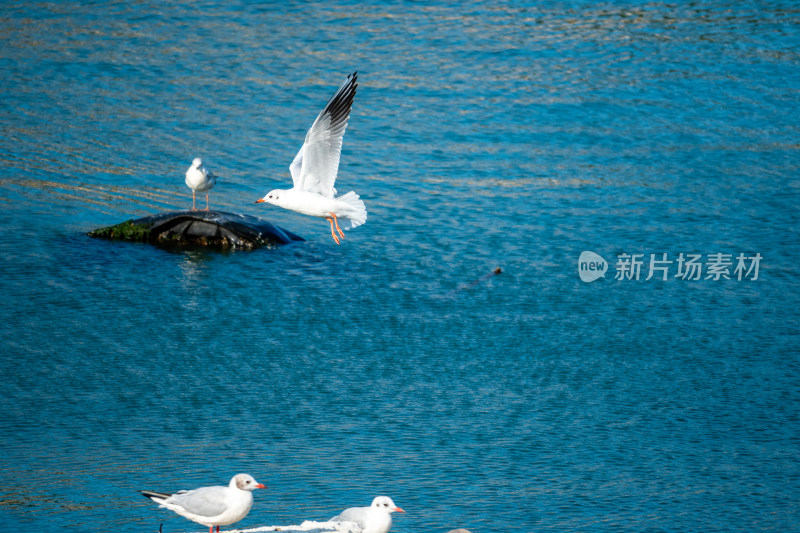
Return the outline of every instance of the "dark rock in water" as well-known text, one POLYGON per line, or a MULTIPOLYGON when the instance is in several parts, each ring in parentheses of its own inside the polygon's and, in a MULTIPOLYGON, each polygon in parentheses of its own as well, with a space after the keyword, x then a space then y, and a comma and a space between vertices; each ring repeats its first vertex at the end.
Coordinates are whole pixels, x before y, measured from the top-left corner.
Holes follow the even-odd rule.
POLYGON ((92 231, 88 236, 118 240, 123 240, 182 247, 201 247, 251 249, 270 244, 286 244, 304 239, 265 220, 252 216, 214 211, 182 211, 163 213, 121 223, 117 225, 92 231))

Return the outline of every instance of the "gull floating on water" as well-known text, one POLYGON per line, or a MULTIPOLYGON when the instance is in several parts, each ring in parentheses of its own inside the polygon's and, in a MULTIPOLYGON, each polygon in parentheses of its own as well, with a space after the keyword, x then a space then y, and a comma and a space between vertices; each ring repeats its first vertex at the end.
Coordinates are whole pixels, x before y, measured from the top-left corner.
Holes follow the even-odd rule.
POLYGON ((361 529, 361 533, 386 533, 390 530, 392 523, 391 512, 405 512, 404 510, 396 506, 390 497, 384 496, 377 496, 369 507, 360 507, 348 508, 330 521, 335 522, 352 522, 357 524, 361 529))
POLYGON ((195 201, 197 192, 206 192, 206 211, 209 211, 208 195, 208 191, 213 188, 216 182, 216 177, 212 172, 207 170, 203 165, 201 158, 197 157, 193 161, 185 175, 185 182, 188 187, 192 189, 193 195, 193 202, 192 211, 196 210, 195 201))
POLYGON ((229 525, 239 521, 247 515, 253 503, 252 490, 266 487, 247 474, 238 474, 231 479, 229 486, 215 486, 203 487, 192 490, 178 492, 173 494, 149 491, 139 491, 146 497, 166 508, 192 521, 209 527, 209 533, 213 533, 213 526, 217 526, 217 533, 221 525, 229 525))
POLYGON ((345 229, 354 228, 364 223, 367 218, 367 212, 364 204, 353 190, 337 198, 334 183, 337 176, 343 138, 357 86, 357 73, 352 73, 344 82, 331 98, 308 131, 303 145, 290 165, 293 187, 285 190, 277 189, 270 192, 255 203, 266 202, 296 212, 326 219, 330 223, 332 237, 338 245, 345 236, 340 226, 340 221, 345 229), (334 232, 334 226, 339 235, 334 232))

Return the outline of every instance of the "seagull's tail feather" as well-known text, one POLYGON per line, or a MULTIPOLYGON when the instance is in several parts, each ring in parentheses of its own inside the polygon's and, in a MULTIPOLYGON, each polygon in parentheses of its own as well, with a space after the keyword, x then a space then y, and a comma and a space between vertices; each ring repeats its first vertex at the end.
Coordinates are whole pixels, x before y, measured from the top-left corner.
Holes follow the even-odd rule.
POLYGON ((347 212, 339 216, 351 222, 349 228, 354 228, 365 223, 367 219, 367 211, 365 206, 358 194, 353 191, 351 191, 335 199, 347 204, 348 208, 347 212))
POLYGON ((145 497, 152 500, 157 503, 163 503, 163 499, 164 501, 172 495, 168 493, 163 493, 151 491, 143 490, 139 492, 145 497))

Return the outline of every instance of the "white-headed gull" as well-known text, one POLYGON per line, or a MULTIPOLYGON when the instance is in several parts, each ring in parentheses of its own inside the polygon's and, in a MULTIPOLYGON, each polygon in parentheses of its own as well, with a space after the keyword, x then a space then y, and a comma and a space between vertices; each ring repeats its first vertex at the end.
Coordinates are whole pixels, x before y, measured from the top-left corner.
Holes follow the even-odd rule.
POLYGON ((266 202, 290 210, 307 215, 324 218, 330 222, 333 239, 339 244, 339 238, 334 231, 334 225, 340 237, 345 238, 339 223, 346 229, 357 227, 366 221, 367 213, 364 203, 355 192, 351 191, 337 198, 334 183, 337 176, 342 144, 357 86, 357 73, 352 73, 344 82, 331 98, 308 131, 303 145, 290 165, 293 187, 285 190, 277 189, 271 191, 255 203, 266 202))
POLYGON ((357 524, 361 529, 361 533, 386 533, 390 530, 392 523, 391 512, 404 512, 404 510, 396 506, 390 497, 384 496, 377 496, 369 507, 360 507, 348 508, 330 521, 337 522, 352 522, 357 524))
POLYGON ((213 533, 213 526, 217 526, 217 533, 220 525, 229 525, 239 521, 247 515, 253 503, 252 490, 266 487, 247 474, 238 474, 231 479, 228 486, 212 486, 180 491, 173 494, 149 491, 140 491, 144 496, 186 518, 195 522, 209 527, 209 533, 213 533))
POLYGON ((197 192, 206 192, 206 211, 209 211, 208 195, 208 191, 213 188, 216 182, 216 177, 212 172, 207 170, 203 165, 202 159, 198 157, 193 160, 191 165, 187 170, 185 174, 185 182, 188 187, 192 189, 193 195, 193 202, 192 211, 196 210, 195 201, 197 192))

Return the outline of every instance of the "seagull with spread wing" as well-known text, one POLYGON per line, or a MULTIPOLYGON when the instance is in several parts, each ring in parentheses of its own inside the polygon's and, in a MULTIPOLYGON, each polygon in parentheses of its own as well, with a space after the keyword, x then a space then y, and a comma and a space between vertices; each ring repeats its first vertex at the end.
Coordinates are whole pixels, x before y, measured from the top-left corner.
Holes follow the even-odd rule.
POLYGON ((352 191, 337 197, 334 185, 337 176, 343 137, 348 121, 357 86, 357 72, 348 77, 331 98, 308 131, 303 145, 290 166, 293 183, 292 189, 277 189, 271 191, 255 203, 266 202, 293 211, 307 215, 324 218, 330 223, 332 237, 338 245, 345 235, 341 228, 348 229, 364 224, 367 218, 367 212, 364 204, 357 193, 352 191))

